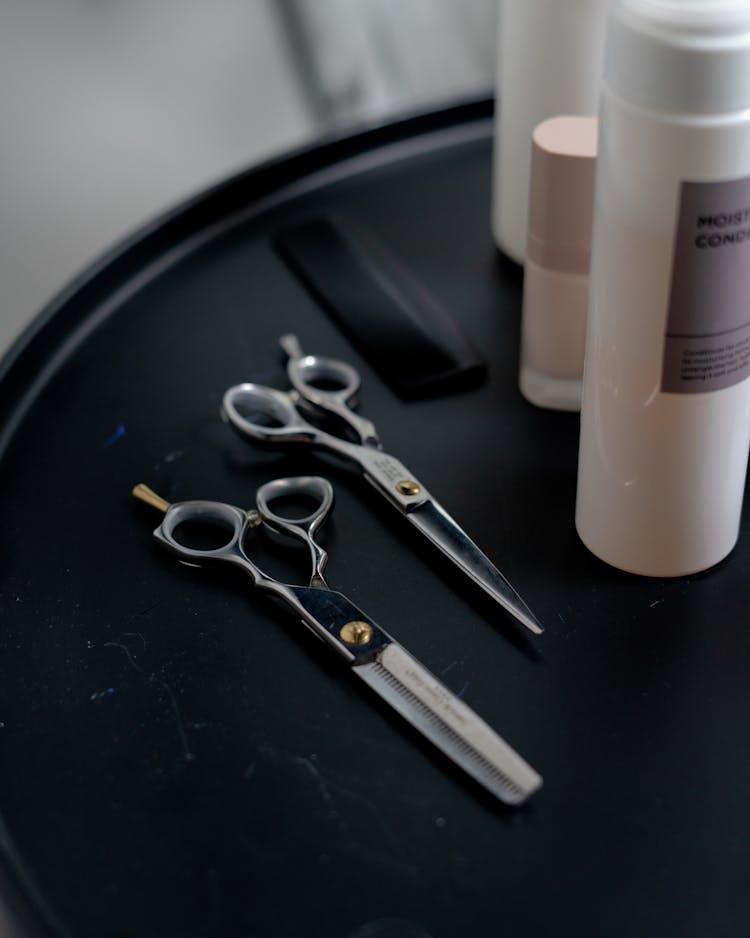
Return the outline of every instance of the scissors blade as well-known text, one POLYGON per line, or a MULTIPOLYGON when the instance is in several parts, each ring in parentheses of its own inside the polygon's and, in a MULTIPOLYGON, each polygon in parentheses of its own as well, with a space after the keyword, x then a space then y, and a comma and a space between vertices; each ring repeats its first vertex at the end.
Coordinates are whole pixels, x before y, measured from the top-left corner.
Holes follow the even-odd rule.
POLYGON ((434 501, 435 500, 430 499, 406 513, 405 517, 461 569, 522 624, 536 635, 544 631, 537 619, 517 592, 494 565, 444 509, 434 501))
POLYGON ((352 670, 382 698, 460 767, 503 802, 512 805, 520 804, 542 785, 542 778, 485 722, 404 649, 394 641, 382 648, 373 660, 353 664, 352 670))

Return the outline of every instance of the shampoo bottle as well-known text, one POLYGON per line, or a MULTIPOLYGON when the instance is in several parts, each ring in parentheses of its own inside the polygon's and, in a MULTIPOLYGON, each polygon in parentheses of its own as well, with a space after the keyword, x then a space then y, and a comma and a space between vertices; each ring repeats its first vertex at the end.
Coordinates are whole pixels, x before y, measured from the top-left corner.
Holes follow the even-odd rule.
POLYGON ((576 526, 583 541, 598 557, 625 571, 660 577, 690 574, 717 563, 730 552, 738 538, 750 436, 750 0, 613 0, 608 17, 599 131, 577 497, 576 526))
POLYGON ((526 250, 532 133, 538 122, 557 115, 593 115, 597 112, 607 0, 499 0, 495 138, 493 163, 492 228, 496 243, 504 253, 519 264, 523 264, 526 250))

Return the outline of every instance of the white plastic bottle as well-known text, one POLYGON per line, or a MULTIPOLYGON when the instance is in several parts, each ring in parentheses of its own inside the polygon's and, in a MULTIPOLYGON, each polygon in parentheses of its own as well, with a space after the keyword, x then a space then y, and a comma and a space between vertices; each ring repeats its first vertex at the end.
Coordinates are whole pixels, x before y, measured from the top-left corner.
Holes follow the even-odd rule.
POLYGON ((558 115, 596 115, 601 74, 606 0, 499 0, 495 141, 493 167, 492 224, 495 241, 503 252, 518 263, 523 265, 526 249, 532 131, 542 120, 558 115))
POLYGON ((598 557, 626 571, 660 577, 689 574, 713 566, 730 552, 737 540, 750 438, 750 0, 613 0, 608 19, 599 133, 577 499, 576 524, 582 540, 598 557))

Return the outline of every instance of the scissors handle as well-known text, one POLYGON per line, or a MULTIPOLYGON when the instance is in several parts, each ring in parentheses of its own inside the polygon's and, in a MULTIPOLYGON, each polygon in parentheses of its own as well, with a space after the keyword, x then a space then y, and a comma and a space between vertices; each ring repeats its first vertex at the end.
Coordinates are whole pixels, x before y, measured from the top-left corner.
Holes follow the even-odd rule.
POLYGON ((311 555, 312 567, 310 586, 328 589, 323 574, 327 559, 327 553, 315 540, 316 533, 331 511, 334 499, 333 487, 327 479, 317 476, 304 476, 273 480, 261 486, 256 493, 256 503, 264 523, 273 530, 300 540, 308 546, 311 555), (282 515, 271 506, 278 503, 282 500, 297 496, 306 496, 311 498, 317 503, 313 510, 302 516, 293 518, 282 515))
MULTIPOLYGON (((134 497, 165 512, 162 522, 154 532, 155 539, 184 562, 194 566, 228 563, 238 566, 250 575, 256 587, 275 595, 286 603, 312 632, 350 662, 369 658, 392 641, 365 613, 340 593, 316 585, 298 586, 277 581, 263 573, 249 558, 242 544, 248 530, 264 522, 263 516, 254 510, 246 511, 225 503, 195 500, 170 504, 141 483, 132 490, 134 497), (198 548, 185 543, 179 528, 195 522, 210 525, 213 529, 223 531, 223 543, 216 547, 198 548)), ((273 512, 274 524, 282 522, 290 535, 293 528, 302 531, 316 528, 324 519, 332 504, 332 488, 325 479, 314 477, 302 477, 298 479, 275 480, 290 486, 267 484, 260 498, 261 505, 279 497, 283 488, 297 492, 321 498, 321 503, 313 512, 298 521, 289 522, 273 512)), ((298 534, 296 530, 293 535, 309 540, 309 534, 298 534)))
POLYGON ((249 436, 258 442, 276 445, 291 443, 314 444, 321 431, 309 424, 297 410, 289 394, 264 386, 253 383, 243 383, 230 388, 225 392, 222 403, 222 416, 244 435, 249 436))
POLYGON ((289 394, 251 383, 244 383, 228 389, 223 398, 222 415, 242 435, 262 444, 277 446, 300 444, 327 450, 359 466, 368 480, 403 511, 407 512, 424 503, 430 496, 398 460, 380 450, 340 439, 308 423, 297 410, 289 394))
POLYGON ((353 412, 361 382, 359 373, 347 362, 318 355, 305 355, 296 336, 291 334, 284 334, 279 341, 288 357, 287 372, 291 384, 304 401, 319 411, 336 416, 347 424, 355 432, 360 444, 380 448, 379 438, 373 423, 353 412))
POLYGON ((296 408, 295 402, 290 394, 252 383, 244 383, 230 388, 225 392, 222 404, 222 416, 242 435, 262 444, 280 446, 300 444, 322 448, 357 463, 361 445, 344 440, 310 424, 296 408))
POLYGON ((202 567, 208 565, 227 563, 238 567, 250 576, 256 588, 275 595, 290 604, 295 605, 294 588, 268 576, 250 560, 243 546, 243 541, 248 530, 262 523, 261 515, 254 510, 246 512, 234 506, 223 503, 197 500, 177 503, 168 506, 161 524, 153 533, 156 540, 188 565, 202 567), (204 548, 194 547, 184 542, 180 529, 183 525, 201 523, 217 531, 224 531, 223 543, 216 547, 204 548))
POLYGON ((241 544, 247 529, 260 523, 260 518, 257 513, 251 514, 231 505, 212 501, 195 500, 169 504, 161 524, 154 533, 155 537, 181 559, 196 567, 214 563, 231 563, 247 568, 257 586, 265 576, 248 558, 241 544), (185 542, 184 528, 191 525, 200 525, 211 529, 217 537, 221 534, 221 542, 215 547, 195 547, 185 542))

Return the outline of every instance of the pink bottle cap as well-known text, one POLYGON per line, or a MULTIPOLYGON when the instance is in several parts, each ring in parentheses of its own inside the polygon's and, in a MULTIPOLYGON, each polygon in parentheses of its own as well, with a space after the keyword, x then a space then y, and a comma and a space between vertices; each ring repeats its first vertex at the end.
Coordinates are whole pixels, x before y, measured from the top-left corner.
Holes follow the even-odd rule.
POLYGON ((574 274, 587 274, 589 270, 592 229, 593 203, 598 121, 594 116, 557 116, 541 122, 535 127, 532 138, 531 180, 530 185, 527 257, 543 268, 574 274))

